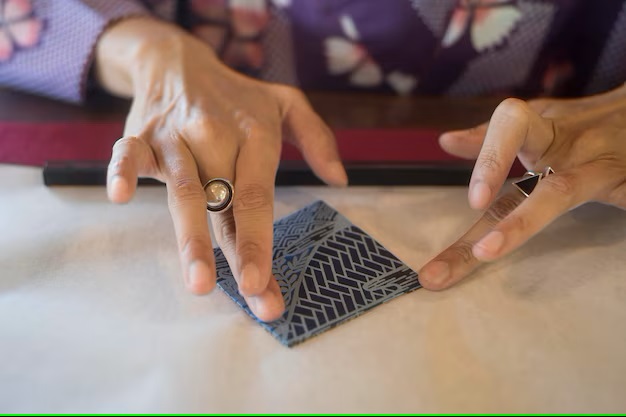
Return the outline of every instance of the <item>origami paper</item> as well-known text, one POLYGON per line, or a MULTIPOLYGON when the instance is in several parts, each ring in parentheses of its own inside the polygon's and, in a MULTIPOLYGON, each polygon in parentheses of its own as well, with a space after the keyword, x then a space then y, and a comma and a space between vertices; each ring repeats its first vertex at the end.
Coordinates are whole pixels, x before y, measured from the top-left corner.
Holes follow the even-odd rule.
MULTIPOLYGON (((279 284, 285 300, 286 311, 280 319, 268 323, 258 322, 283 344, 290 347, 340 324, 400 295, 420 288, 417 274, 370 236, 324 202, 318 201, 276 222, 274 228, 273 272, 279 284)), ((252 317, 256 319, 239 293, 235 280, 221 249, 215 249, 217 268, 218 285, 223 290, 252 317)))

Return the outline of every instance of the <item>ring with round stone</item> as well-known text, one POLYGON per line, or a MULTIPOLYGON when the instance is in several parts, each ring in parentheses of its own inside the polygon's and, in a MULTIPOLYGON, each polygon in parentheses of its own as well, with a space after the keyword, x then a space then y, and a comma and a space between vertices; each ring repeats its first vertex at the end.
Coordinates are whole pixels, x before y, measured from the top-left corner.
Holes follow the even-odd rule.
POLYGON ((232 205, 234 194, 234 188, 232 184, 229 180, 222 178, 214 178, 207 181, 203 187, 207 198, 207 211, 216 213, 228 210, 232 205))

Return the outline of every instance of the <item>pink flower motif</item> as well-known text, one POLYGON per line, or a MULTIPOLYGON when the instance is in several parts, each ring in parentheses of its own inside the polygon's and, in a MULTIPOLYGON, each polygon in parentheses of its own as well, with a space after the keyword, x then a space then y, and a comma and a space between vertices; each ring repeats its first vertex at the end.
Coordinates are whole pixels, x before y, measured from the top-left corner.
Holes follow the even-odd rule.
POLYGON ((335 75, 349 74, 351 84, 361 87, 373 87, 382 83, 383 79, 383 73, 379 66, 370 55, 365 46, 360 43, 360 34, 351 16, 347 15, 341 15, 339 21, 340 25, 345 36, 332 36, 326 39, 324 43, 327 66, 330 74, 335 75))
POLYGON ((342 15, 339 20, 344 36, 332 36, 324 39, 324 47, 328 72, 332 75, 348 75, 350 84, 362 88, 378 87, 386 81, 389 86, 399 94, 404 95, 410 94, 417 85, 418 80, 412 75, 397 71, 385 75, 382 69, 370 54, 366 47, 360 41, 360 34, 352 17, 348 15, 342 15))
POLYGON ((43 26, 43 22, 34 16, 32 6, 30 0, 0 0, 0 62, 5 62, 9 60, 17 50, 22 49, 30 48, 36 45, 40 38, 43 26))
POLYGON ((267 5, 265 0, 230 0, 231 13, 234 30, 237 36, 241 37, 250 38, 254 37, 260 34, 267 25, 269 20, 269 15, 267 5))
POLYGON ((224 63, 232 67, 257 71, 262 68, 264 61, 264 53, 260 38, 269 21, 269 14, 267 0, 192 0, 192 10, 206 21, 194 26, 191 30, 196 36, 210 45, 217 51, 221 53, 224 63))
POLYGON ((521 18, 522 14, 512 0, 460 0, 452 15, 449 25, 442 41, 443 47, 449 47, 455 44, 469 30, 472 43, 477 52, 481 52, 499 44, 511 33, 521 18))
POLYGON ((357 86, 364 87, 371 87, 379 85, 383 79, 383 74, 380 68, 377 64, 371 57, 363 45, 342 37, 335 36, 325 39, 324 46, 328 70, 331 75, 338 75, 349 74, 351 83, 357 86))

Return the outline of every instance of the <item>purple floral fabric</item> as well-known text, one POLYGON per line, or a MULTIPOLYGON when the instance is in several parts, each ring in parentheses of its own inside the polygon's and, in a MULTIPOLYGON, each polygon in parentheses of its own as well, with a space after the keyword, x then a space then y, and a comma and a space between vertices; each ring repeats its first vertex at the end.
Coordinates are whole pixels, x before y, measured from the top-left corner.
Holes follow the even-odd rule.
POLYGON ((0 0, 0 39, 0 46, 0 56, 5 58, 0 60, 0 85, 74 102, 80 101, 85 96, 85 85, 91 62, 92 52, 98 37, 107 25, 115 20, 136 14, 149 13, 140 3, 123 1, 29 0, 0 0), (22 23, 23 34, 17 36, 15 19, 11 10, 20 10, 17 26, 22 23))
POLYGON ((217 50, 225 63, 240 71, 265 80, 295 85, 305 89, 372 91, 409 95, 477 95, 502 94, 526 96, 591 94, 613 88, 626 81, 626 0, 475 0, 193 0, 189 1, 157 0, 0 0, 0 84, 73 102, 83 100, 94 46, 99 36, 111 22, 132 16, 149 14, 182 26, 217 50))

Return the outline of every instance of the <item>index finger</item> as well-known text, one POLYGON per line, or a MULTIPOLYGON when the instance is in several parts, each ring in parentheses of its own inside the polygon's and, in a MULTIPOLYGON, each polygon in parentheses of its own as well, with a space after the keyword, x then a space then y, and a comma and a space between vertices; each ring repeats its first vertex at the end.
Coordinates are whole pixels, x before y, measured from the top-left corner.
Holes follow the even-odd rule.
POLYGON ((200 180, 196 163, 190 151, 180 138, 171 142, 163 143, 155 149, 155 153, 163 170, 168 193, 168 205, 174 225, 183 272, 188 288, 195 293, 200 294, 210 292, 215 287, 215 263, 209 231, 206 210, 206 197, 200 180))
POLYGON ((465 277, 480 265, 481 261, 476 258, 473 252, 474 245, 491 229, 510 214, 520 204, 524 201, 525 196, 510 186, 505 193, 498 197, 484 214, 468 231, 455 242, 426 264, 419 272, 419 281, 423 287, 433 290, 440 290, 450 287, 465 277))
POLYGON ((538 159, 547 149, 553 138, 553 126, 551 121, 540 116, 524 101, 516 99, 506 99, 495 110, 487 128, 486 135, 472 174, 469 187, 469 197, 470 205, 476 209, 486 209, 493 200, 506 179, 518 152, 523 149, 526 154, 533 155, 538 159))

